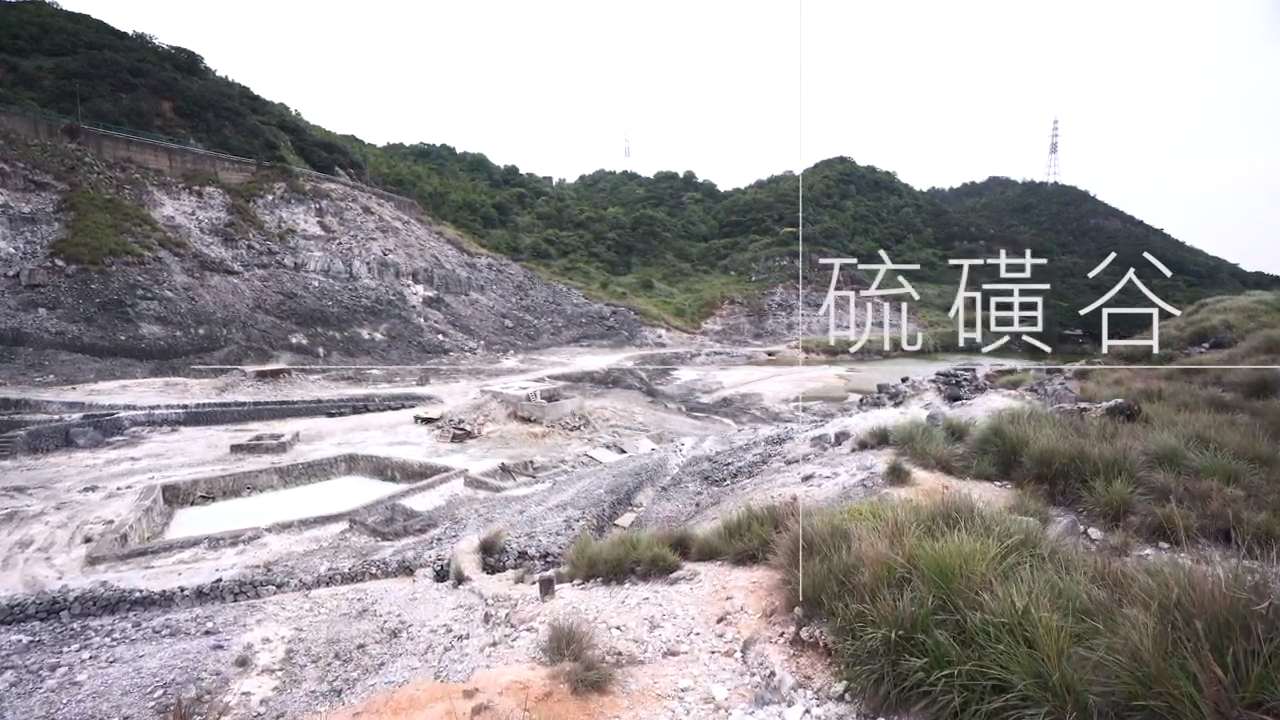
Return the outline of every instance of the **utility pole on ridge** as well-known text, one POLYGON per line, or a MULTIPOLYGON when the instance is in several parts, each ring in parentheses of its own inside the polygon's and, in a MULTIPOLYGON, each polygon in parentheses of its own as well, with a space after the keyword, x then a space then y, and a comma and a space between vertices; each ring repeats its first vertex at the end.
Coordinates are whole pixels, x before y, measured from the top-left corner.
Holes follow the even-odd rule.
POLYGON ((1045 182, 1055 184, 1057 184, 1061 182, 1058 156, 1059 142, 1058 120, 1056 116, 1053 121, 1050 145, 1045 174, 1045 182))

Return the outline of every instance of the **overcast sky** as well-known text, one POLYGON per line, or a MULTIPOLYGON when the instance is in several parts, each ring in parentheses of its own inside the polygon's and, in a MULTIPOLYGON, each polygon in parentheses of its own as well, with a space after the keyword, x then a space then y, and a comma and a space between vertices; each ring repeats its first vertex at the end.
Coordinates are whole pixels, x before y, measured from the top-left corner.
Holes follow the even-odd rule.
POLYGON ((1043 180, 1052 119, 1060 117, 1060 177, 1173 236, 1254 270, 1280 271, 1280 30, 1280 3, 1273 0, 1074 2, 952 2, 916 0, 663 0, 629 1, 365 0, 353 3, 302 3, 279 0, 59 0, 63 7, 194 50, 213 68, 327 128, 375 142, 440 142, 539 174, 570 178, 598 169, 691 170, 727 189, 840 154, 889 170, 916 187, 950 186, 995 175, 1043 180), (631 159, 624 158, 624 136, 630 139, 631 159))

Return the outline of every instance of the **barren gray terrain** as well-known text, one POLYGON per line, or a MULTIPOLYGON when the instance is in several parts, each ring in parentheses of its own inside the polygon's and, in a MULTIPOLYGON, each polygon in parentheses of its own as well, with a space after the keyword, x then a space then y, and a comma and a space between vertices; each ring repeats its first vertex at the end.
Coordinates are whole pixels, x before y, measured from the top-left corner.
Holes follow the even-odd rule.
POLYGON ((287 355, 313 362, 416 364, 450 353, 542 348, 592 342, 634 345, 650 335, 631 311, 586 300, 579 292, 546 281, 509 260, 465 249, 447 230, 350 185, 316 180, 274 184, 243 205, 217 185, 189 185, 127 164, 107 163, 72 145, 36 143, 0 136, 0 369, 13 380, 34 372, 75 379, 147 376, 159 366, 261 362, 287 355), (48 259, 50 244, 65 233, 70 217, 61 204, 68 191, 87 184, 105 187, 145 209, 177 250, 159 249, 144 257, 115 260, 107 273, 48 259))
POLYGON ((422 392, 434 399, 424 406, 387 412, 165 429, 135 428, 96 446, 0 460, 4 509, 0 559, 0 714, 30 720, 163 717, 177 700, 228 703, 231 718, 357 717, 450 717, 506 717, 516 686, 539 697, 540 717, 856 717, 825 662, 787 643, 788 618, 769 571, 698 562, 664 583, 564 585, 546 602, 531 583, 539 571, 554 571, 575 536, 606 533, 627 514, 632 528, 707 524, 745 502, 799 500, 821 504, 881 493, 883 451, 855 451, 854 437, 874 426, 938 411, 973 417, 1020 400, 972 381, 959 398, 954 379, 932 377, 947 361, 910 360, 824 365, 761 361, 742 351, 661 352, 633 350, 614 353, 546 352, 516 356, 484 373, 444 374, 426 385, 372 374, 354 381, 301 372, 279 380, 162 378, 62 387, 8 389, 16 397, 143 404, 422 392), (439 463, 475 478, 491 477, 499 463, 537 468, 529 476, 494 485, 459 479, 356 517, 93 565, 85 562, 88 550, 150 485, 322 459, 350 453, 439 463), (536 666, 537 641, 549 621, 578 616, 596 625, 623 673, 618 692, 587 700, 561 692, 536 666), (481 390, 498 383, 558 378, 584 405, 563 421, 539 425, 512 416, 481 390), (227 447, 257 433, 294 433, 301 439, 283 455, 233 455, 227 447), (481 432, 461 444, 445 441, 437 426, 416 423, 413 416, 431 412, 481 432), (481 560, 477 539, 499 527, 507 534, 503 552, 481 560), (455 564, 472 579, 457 587, 449 580, 455 564), (614 453, 605 463, 587 454, 603 448, 614 453), (875 389, 894 388, 887 404, 875 389))

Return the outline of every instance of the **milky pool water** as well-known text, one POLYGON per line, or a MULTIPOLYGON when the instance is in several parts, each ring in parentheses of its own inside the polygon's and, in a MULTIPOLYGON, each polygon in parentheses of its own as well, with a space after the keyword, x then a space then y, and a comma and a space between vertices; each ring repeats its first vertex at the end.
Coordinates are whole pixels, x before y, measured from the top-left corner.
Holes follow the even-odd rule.
POLYGON ((183 508, 176 511, 164 534, 166 540, 265 526, 280 522, 347 511, 390 494, 406 486, 361 476, 352 475, 334 478, 326 481, 217 502, 208 505, 183 508))

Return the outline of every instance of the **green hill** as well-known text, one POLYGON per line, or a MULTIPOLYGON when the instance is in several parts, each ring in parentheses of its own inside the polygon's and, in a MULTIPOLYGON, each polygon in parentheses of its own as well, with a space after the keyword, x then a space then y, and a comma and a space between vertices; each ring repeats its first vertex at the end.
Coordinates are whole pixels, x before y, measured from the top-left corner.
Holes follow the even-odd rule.
MULTIPOLYGON (((691 327, 730 298, 747 299, 797 275, 798 178, 792 173, 771 177, 739 189, 723 190, 691 173, 661 172, 650 178, 627 172, 599 171, 555 185, 513 166, 498 166, 479 154, 431 144, 375 146, 316 127, 285 106, 261 98, 242 85, 217 75, 191 50, 164 46, 148 36, 124 33, 86 15, 64 11, 47 2, 0 2, 0 103, 75 115, 77 87, 83 118, 178 138, 210 149, 352 177, 415 199, 434 215, 467 233, 481 245, 604 298, 629 304, 652 317, 691 327)), ((1076 312, 1104 294, 1132 266, 1159 297, 1179 308, 1209 296, 1280 287, 1280 277, 1249 272, 1177 240, 1073 187, 995 178, 946 190, 917 191, 889 172, 834 157, 804 171, 806 282, 818 287, 829 283, 829 268, 816 263, 819 257, 856 257, 866 262, 883 248, 895 262, 920 263, 922 269, 908 273, 925 296, 925 318, 936 319, 952 303, 960 273, 948 259, 995 256, 1002 248, 1017 256, 1027 249, 1050 262, 1037 268, 1032 282, 1050 282, 1048 327, 1098 332, 1100 311, 1082 319, 1076 312), (1118 256, 1107 270, 1091 280, 1086 275, 1113 250, 1118 256), (1174 274, 1167 280, 1142 257, 1151 253, 1174 274)), ((1139 333, 1146 325, 1132 317, 1118 329, 1139 333)), ((1146 302, 1132 291, 1117 296, 1116 304, 1146 302)), ((988 267, 973 280, 994 279, 994 268, 988 267)))
POLYGON ((84 119, 153 133, 235 155, 272 161, 300 164, 331 175, 339 171, 358 178, 364 169, 351 151, 283 105, 263 99, 244 86, 220 76, 206 66, 202 57, 189 49, 163 45, 143 33, 125 33, 87 15, 62 10, 53 3, 21 0, 0 2, 0 104, 46 110, 74 117, 79 111, 84 119))

